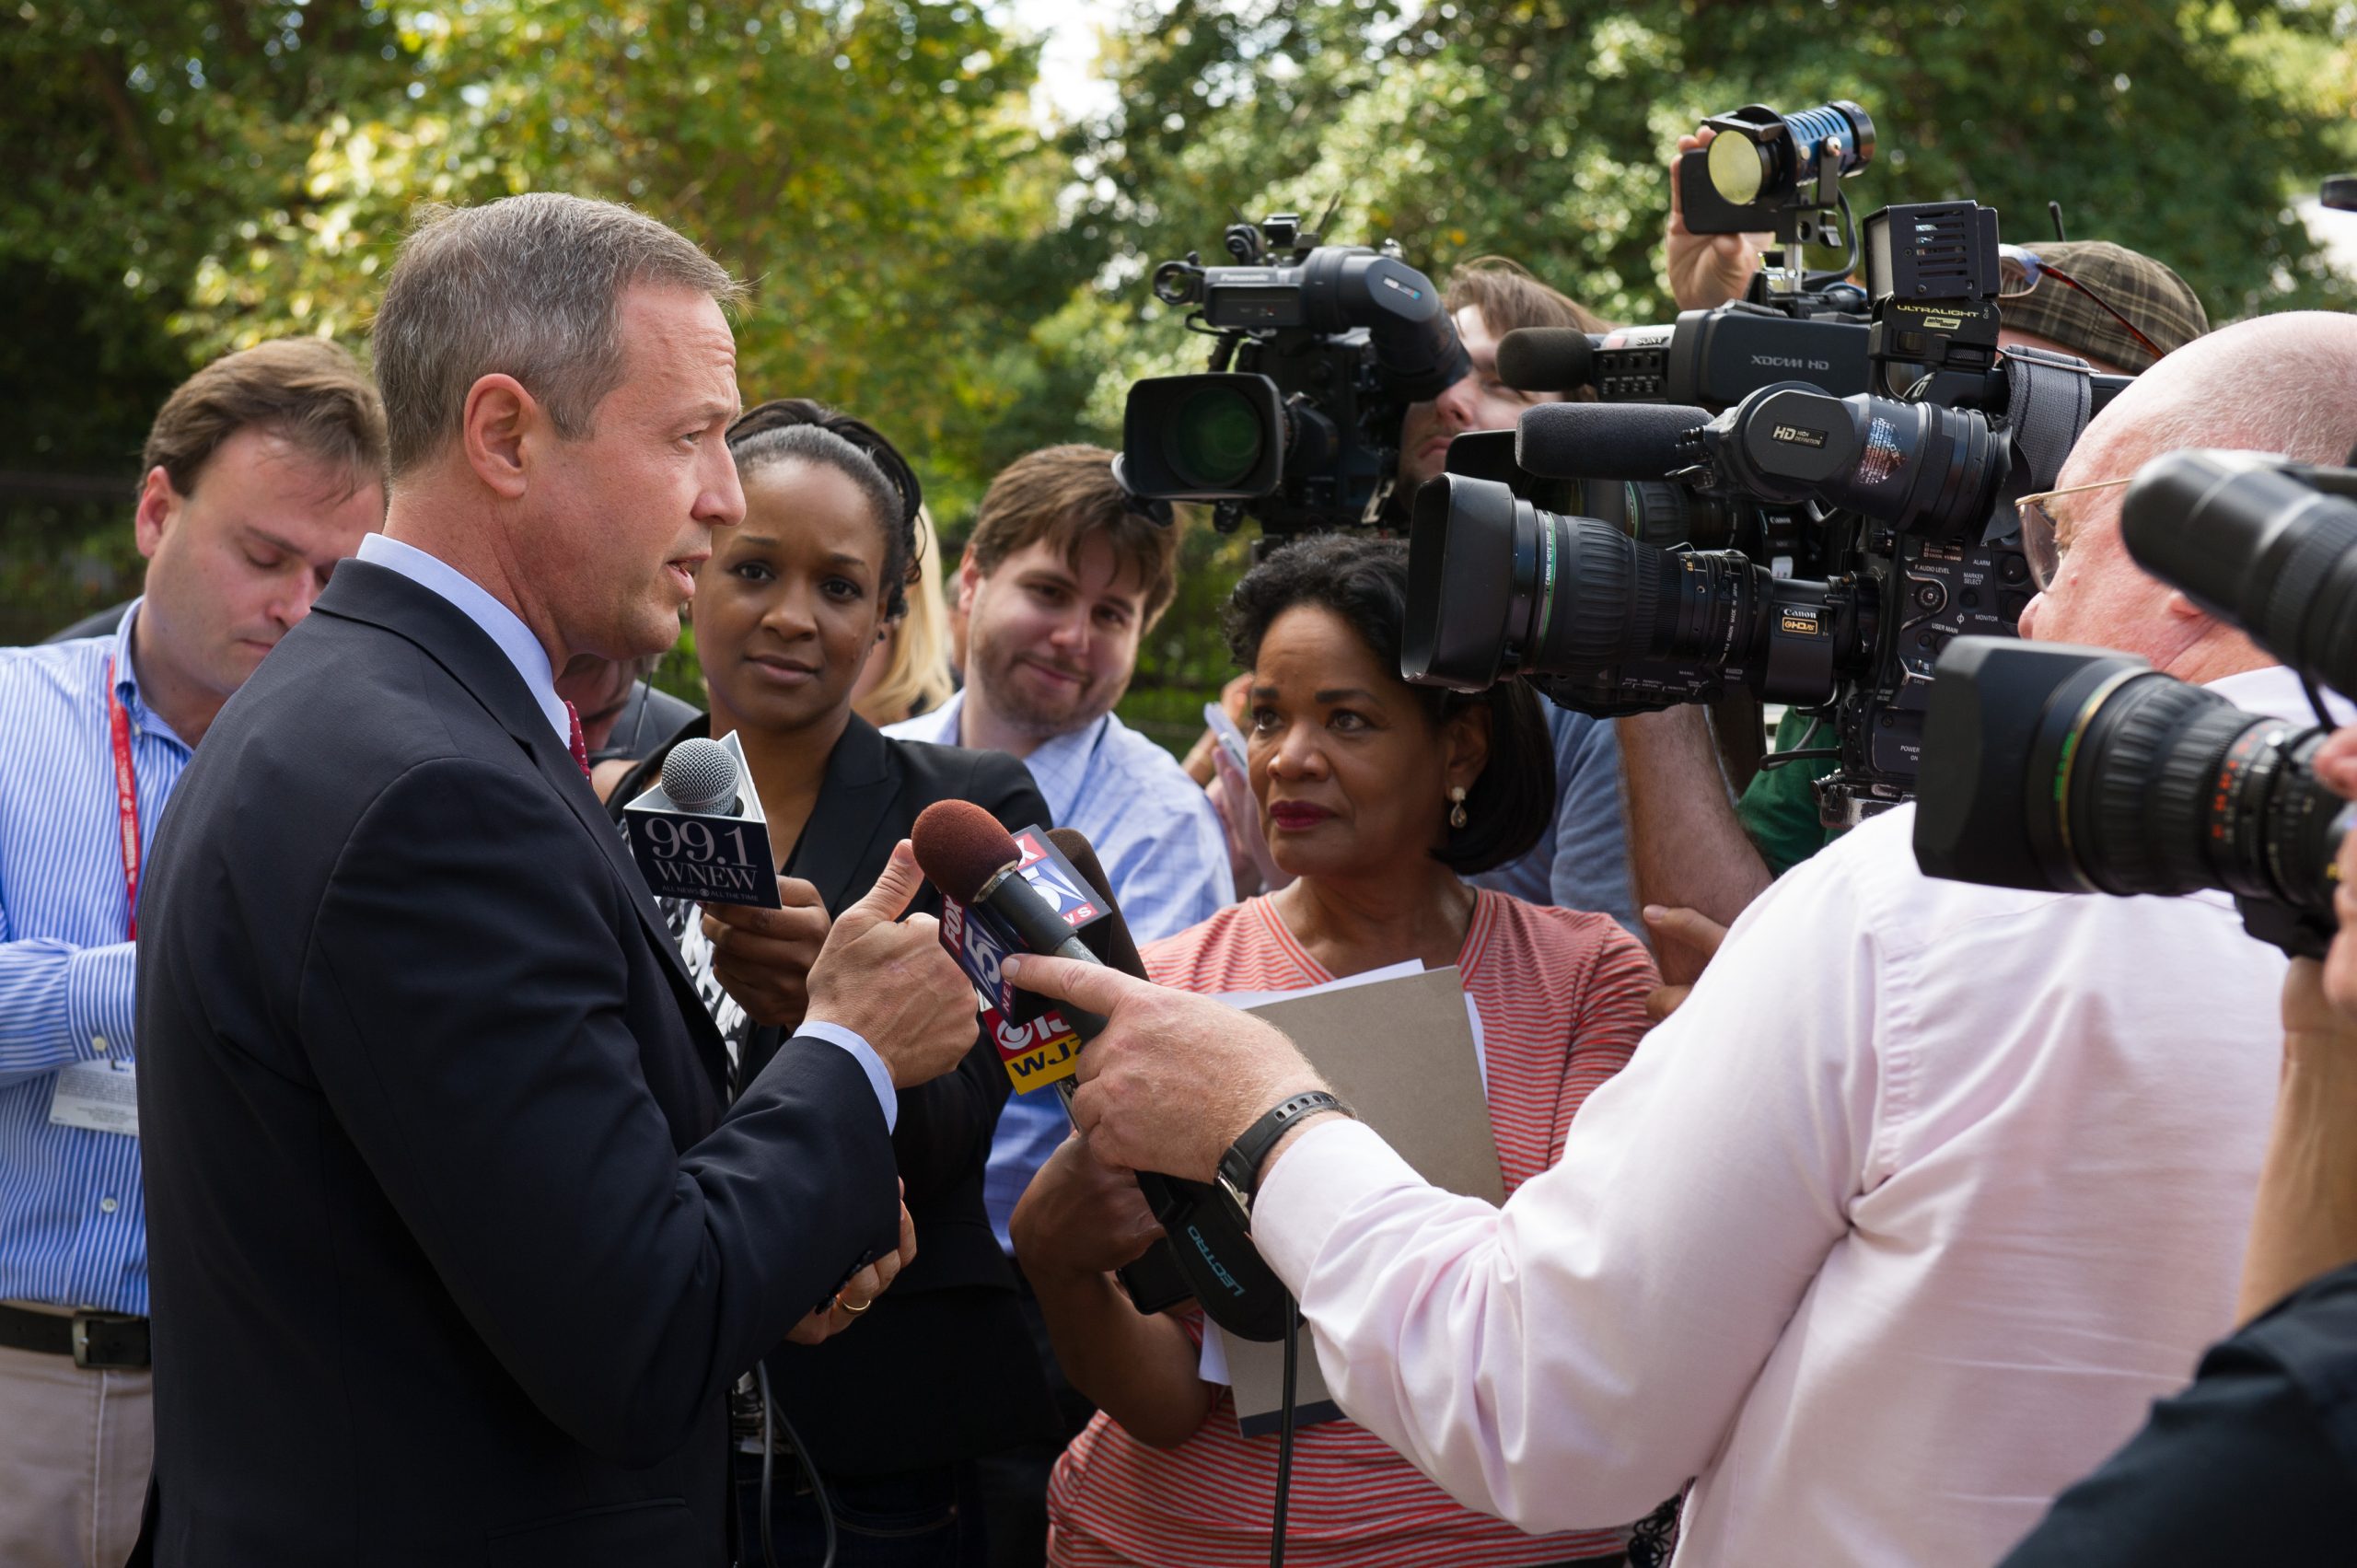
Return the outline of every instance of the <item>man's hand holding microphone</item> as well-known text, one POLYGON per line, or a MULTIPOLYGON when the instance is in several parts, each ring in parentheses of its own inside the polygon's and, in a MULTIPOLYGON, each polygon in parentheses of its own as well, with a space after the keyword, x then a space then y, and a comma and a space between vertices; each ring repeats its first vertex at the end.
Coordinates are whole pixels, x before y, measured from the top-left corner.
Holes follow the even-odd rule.
POLYGON ((921 1085, 953 1069, 974 1044, 975 1010, 972 988, 940 945, 937 921, 926 914, 900 917, 924 881, 907 841, 900 842, 871 891, 829 923, 808 883, 780 877, 787 907, 777 912, 728 904, 706 906, 707 929, 721 927, 714 947, 729 966, 714 965, 726 989, 757 1021, 793 1028, 824 1022, 857 1033, 881 1056, 899 1089, 921 1085), (808 904, 800 905, 795 890, 808 889, 808 904))
MULTIPOLYGON (((1217 1001, 1161 987, 1101 966, 1028 954, 1009 959, 1008 977, 1023 988, 1104 1017, 1105 1027, 1080 1053, 1071 1112, 1093 1156, 1109 1165, 1166 1173, 1201 1182, 1212 1181, 1229 1145, 1273 1106, 1297 1094, 1328 1086, 1286 1036, 1271 1025, 1217 1001)), ((1264 1175, 1305 1128, 1339 1111, 1305 1116, 1272 1147, 1260 1167, 1264 1175)))

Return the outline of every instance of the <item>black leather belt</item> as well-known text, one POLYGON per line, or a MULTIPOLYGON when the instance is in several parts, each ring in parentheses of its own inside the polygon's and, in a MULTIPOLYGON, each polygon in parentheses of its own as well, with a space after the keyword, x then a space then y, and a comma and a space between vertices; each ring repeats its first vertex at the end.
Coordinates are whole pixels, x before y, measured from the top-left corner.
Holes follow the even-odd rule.
POLYGON ((77 1366, 97 1369, 144 1369, 150 1365, 149 1320, 145 1317, 82 1310, 70 1315, 43 1313, 0 1304, 0 1345, 41 1353, 69 1355, 77 1366))

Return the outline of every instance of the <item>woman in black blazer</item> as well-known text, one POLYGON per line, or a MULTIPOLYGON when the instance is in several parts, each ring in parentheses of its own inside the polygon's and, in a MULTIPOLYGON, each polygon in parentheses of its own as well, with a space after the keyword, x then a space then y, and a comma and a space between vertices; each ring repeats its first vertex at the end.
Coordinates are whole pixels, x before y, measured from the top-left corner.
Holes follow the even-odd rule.
MULTIPOLYGON (((1012 829, 1048 825, 1048 810, 1023 765, 1005 755, 888 739, 851 710, 851 691, 863 663, 915 579, 917 482, 897 452, 865 424, 796 399, 749 410, 727 434, 748 499, 745 522, 719 532, 697 578, 692 623, 712 706, 612 790, 614 809, 655 781, 671 745, 691 735, 738 735, 794 900, 806 907, 770 923, 793 934, 761 942, 749 960, 747 931, 683 905, 665 911, 745 1082, 773 1054, 798 1008, 796 985, 830 916, 865 893, 923 807, 948 797, 975 801, 1012 829), (767 1021, 758 1024, 714 978, 714 968, 767 1021)), ((993 1041, 979 1034, 975 1048, 953 1074, 900 1093, 893 1144, 917 1242, 917 1257, 857 1325, 817 1347, 784 1345, 767 1358, 772 1398, 827 1484, 839 1526, 842 1568, 966 1568, 983 1560, 970 1460, 1003 1447, 1053 1435, 1058 1421, 982 1203, 982 1169, 1009 1082, 993 1041)), ((779 1457, 772 1514, 780 1564, 818 1561, 822 1527, 794 1459, 779 1457)), ((756 1454, 739 1454, 746 1562, 759 1563, 756 1454)), ((916 907, 939 912, 929 887, 916 907)))

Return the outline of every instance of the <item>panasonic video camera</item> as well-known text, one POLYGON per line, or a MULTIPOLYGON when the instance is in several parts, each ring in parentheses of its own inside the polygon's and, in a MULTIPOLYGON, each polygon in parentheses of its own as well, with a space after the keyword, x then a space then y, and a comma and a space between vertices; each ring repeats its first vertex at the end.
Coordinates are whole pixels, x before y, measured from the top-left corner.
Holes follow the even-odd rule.
POLYGON ((1411 595, 1402 670, 1411 679, 1470 691, 1521 675, 1563 706, 1605 716, 1713 700, 1733 687, 1809 712, 1818 722, 1809 742, 1784 761, 1829 763, 1816 784, 1822 820, 1845 827, 1911 796, 1919 775, 1926 701, 1939 654, 1960 634, 2009 635, 2033 591, 2011 498, 2046 485, 2090 415, 2128 382, 2065 356, 1999 349, 1997 215, 1971 202, 1890 206, 1866 220, 1869 389, 1845 395, 1795 379, 1757 388, 1714 416, 1703 407, 1559 403, 1529 410, 1515 437, 1518 468, 1599 488, 1654 486, 1676 503, 1648 516, 1690 519, 1689 538, 1632 538, 1629 519, 1553 514, 1496 482, 1447 474, 1421 490, 1412 506, 1411 595), (1771 554, 1714 547, 1733 533, 1771 554))
POLYGON ((1130 493, 1148 500, 1211 503, 1214 523, 1225 533, 1251 517, 1272 539, 1375 521, 1396 480, 1399 432, 1408 404, 1431 400, 1469 372, 1469 362, 1433 284, 1387 244, 1382 250, 1321 245, 1294 214, 1229 226, 1225 242, 1236 266, 1203 266, 1197 253, 1156 267, 1152 286, 1165 303, 1194 306, 1189 327, 1214 337, 1208 373, 1143 378, 1129 389, 1118 475, 1130 493))

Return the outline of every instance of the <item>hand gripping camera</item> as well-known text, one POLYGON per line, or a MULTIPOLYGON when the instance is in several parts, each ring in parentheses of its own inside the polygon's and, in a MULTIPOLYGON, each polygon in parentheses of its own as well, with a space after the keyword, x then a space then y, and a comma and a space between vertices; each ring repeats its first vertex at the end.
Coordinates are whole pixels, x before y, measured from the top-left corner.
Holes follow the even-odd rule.
POLYGON ((1409 404, 1432 399, 1469 372, 1469 362, 1431 280, 1400 260, 1396 248, 1321 246, 1293 214, 1228 228, 1225 246, 1239 265, 1204 267, 1196 254, 1157 267, 1153 287, 1165 303, 1195 306, 1189 326, 1214 337, 1209 373, 1144 378, 1129 389, 1118 475, 1132 494, 1148 499, 1210 503, 1220 531, 1233 531, 1248 516, 1273 537, 1373 522, 1394 482, 1399 424, 1409 404))
POLYGON ((1413 504, 1410 610, 1402 670, 1410 679, 1469 691, 1520 674, 1566 707, 1608 715, 1713 700, 1732 686, 1816 713, 1833 731, 1832 767, 1817 784, 1822 819, 1844 827, 1910 796, 1920 769, 1924 706, 1938 654, 1959 634, 2008 634, 2032 592, 2010 498, 2047 484, 2093 412, 2128 383, 2061 356, 1998 349, 1996 214, 1971 202, 1887 207, 1865 222, 1874 317, 1867 339, 1876 389, 1842 397, 1798 381, 1758 389, 1715 417, 1703 408, 1564 403, 1530 410, 1517 433, 1516 463, 1531 474, 1674 488, 1689 517, 1777 514, 1806 546, 1765 566, 1742 551, 1639 542, 1615 522, 1546 513, 1502 485, 1449 474, 1422 488, 1413 504), (1817 574, 1789 576, 1796 554, 1817 574))
POLYGON ((1506 334, 1498 354, 1501 377, 1521 390, 1566 392, 1592 387, 1600 401, 1691 404, 1716 412, 1762 387, 1797 379, 1841 395, 1869 389, 1867 294, 1848 279, 1859 261, 1857 230, 1840 184, 1873 161, 1876 136, 1871 117, 1854 102, 1838 100, 1787 115, 1756 104, 1702 121, 1716 134, 1707 146, 1683 154, 1675 172, 1686 228, 1705 235, 1772 231, 1779 241, 1778 266, 1754 273, 1746 297, 1713 308, 1684 311, 1669 324, 1631 326, 1591 335, 1566 329, 1526 329, 1506 334), (1804 261, 1809 245, 1844 250, 1843 266, 1814 272, 1804 261))

